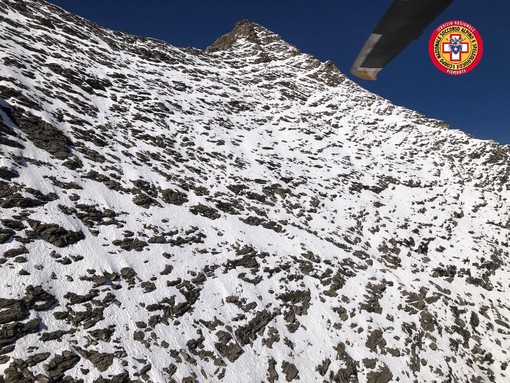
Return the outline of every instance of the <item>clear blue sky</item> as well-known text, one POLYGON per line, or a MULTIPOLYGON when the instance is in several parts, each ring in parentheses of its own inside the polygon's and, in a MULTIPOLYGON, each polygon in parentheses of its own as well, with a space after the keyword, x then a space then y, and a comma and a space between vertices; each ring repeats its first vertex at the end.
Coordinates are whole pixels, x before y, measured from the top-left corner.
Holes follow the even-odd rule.
POLYGON ((247 19, 256 22, 277 33, 304 52, 312 54, 323 61, 332 60, 340 70, 369 90, 386 98, 397 104, 413 109, 428 116, 444 120, 453 128, 462 130, 482 139, 491 139, 510 145, 510 2, 505 0, 488 1, 472 0, 455 0, 429 27, 424 34, 383 70, 375 82, 360 80, 350 75, 349 70, 362 45, 390 4, 391 0, 184 0, 89 0, 85 1, 67 0, 50 0, 55 4, 69 11, 110 28, 139 35, 159 38, 179 47, 191 46, 204 49, 221 35, 228 32, 238 20, 247 19), (434 28, 441 23, 453 19, 463 20, 475 26, 481 34, 484 44, 484 54, 477 68, 465 75, 455 77, 444 74, 434 67, 428 56, 428 39, 434 28))

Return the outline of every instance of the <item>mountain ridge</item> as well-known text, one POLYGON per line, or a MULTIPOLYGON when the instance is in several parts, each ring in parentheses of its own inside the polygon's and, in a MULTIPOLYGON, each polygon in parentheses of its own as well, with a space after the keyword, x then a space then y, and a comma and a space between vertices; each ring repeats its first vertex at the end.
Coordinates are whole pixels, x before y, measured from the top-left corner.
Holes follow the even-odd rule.
POLYGON ((1 0, 0 53, 0 206, 2 210, 0 237, 0 378, 7 382, 57 381, 94 382, 258 382, 263 381, 350 382, 435 381, 504 382, 507 378, 510 318, 508 301, 509 147, 481 141, 363 90, 329 63, 321 63, 255 23, 243 21, 204 52, 108 30, 40 1, 1 0))
MULTIPOLYGON (((259 62, 265 62, 278 57, 272 57, 270 52, 275 51, 285 52, 283 58, 288 58, 297 55, 301 53, 298 49, 284 41, 280 36, 270 31, 258 24, 245 19, 236 23, 231 31, 220 37, 208 47, 205 50, 206 53, 211 53, 219 51, 242 51, 242 45, 244 41, 254 46, 265 55, 259 59, 259 62)), ((254 54, 252 49, 249 53, 254 54)))

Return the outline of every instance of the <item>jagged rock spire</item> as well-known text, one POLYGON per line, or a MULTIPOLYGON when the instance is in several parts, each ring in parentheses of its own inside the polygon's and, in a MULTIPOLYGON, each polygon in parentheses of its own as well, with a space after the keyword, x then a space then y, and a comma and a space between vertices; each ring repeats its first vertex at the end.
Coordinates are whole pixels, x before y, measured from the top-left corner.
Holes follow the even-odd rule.
POLYGON ((296 62, 288 62, 288 65, 297 66, 299 70, 308 71, 310 77, 320 79, 330 86, 336 86, 344 81, 345 77, 332 62, 321 63, 320 61, 311 55, 303 53, 298 49, 287 42, 277 34, 256 23, 245 19, 236 23, 232 31, 220 37, 210 46, 206 50, 207 53, 212 53, 223 54, 228 62, 235 67, 242 67, 249 63, 252 64, 267 63, 273 61, 285 60, 299 56, 299 60, 292 60, 296 62))
POLYGON ((285 41, 278 35, 272 32, 258 24, 247 20, 241 20, 235 24, 234 28, 228 33, 220 37, 210 46, 206 50, 207 53, 211 53, 224 51, 245 57, 255 53, 261 61, 270 61, 276 59, 288 58, 300 54, 299 50, 285 41))
POLYGON ((233 29, 228 33, 220 37, 210 46, 205 51, 210 52, 223 51, 232 48, 235 43, 241 38, 245 38, 249 41, 253 43, 260 43, 258 35, 256 31, 258 29, 264 29, 264 28, 250 21, 245 19, 240 21, 236 23, 233 29))

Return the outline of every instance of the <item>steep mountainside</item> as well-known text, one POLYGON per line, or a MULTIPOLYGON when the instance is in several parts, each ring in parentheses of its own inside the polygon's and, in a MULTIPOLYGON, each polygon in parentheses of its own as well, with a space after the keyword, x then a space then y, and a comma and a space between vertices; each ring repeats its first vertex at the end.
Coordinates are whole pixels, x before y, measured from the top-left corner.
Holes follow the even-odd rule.
POLYGON ((0 0, 0 382, 371 382, 510 382, 510 301, 509 297, 510 147, 476 139, 367 92, 341 74, 331 62, 323 63, 284 42, 278 35, 245 20, 205 50, 179 49, 160 41, 111 31, 65 12, 41 0, 0 0))

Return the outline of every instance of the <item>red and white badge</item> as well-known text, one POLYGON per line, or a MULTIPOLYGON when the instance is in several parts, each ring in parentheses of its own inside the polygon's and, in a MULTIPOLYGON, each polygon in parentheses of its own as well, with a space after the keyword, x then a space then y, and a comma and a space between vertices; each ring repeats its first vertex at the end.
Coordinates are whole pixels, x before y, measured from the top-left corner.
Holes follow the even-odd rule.
POLYGON ((452 75, 461 75, 467 73, 475 68, 478 64, 482 56, 483 50, 483 44, 482 39, 478 31, 473 26, 466 22, 458 20, 453 20, 444 23, 435 29, 430 38, 429 43, 429 54, 432 61, 437 68, 443 72, 452 75))

